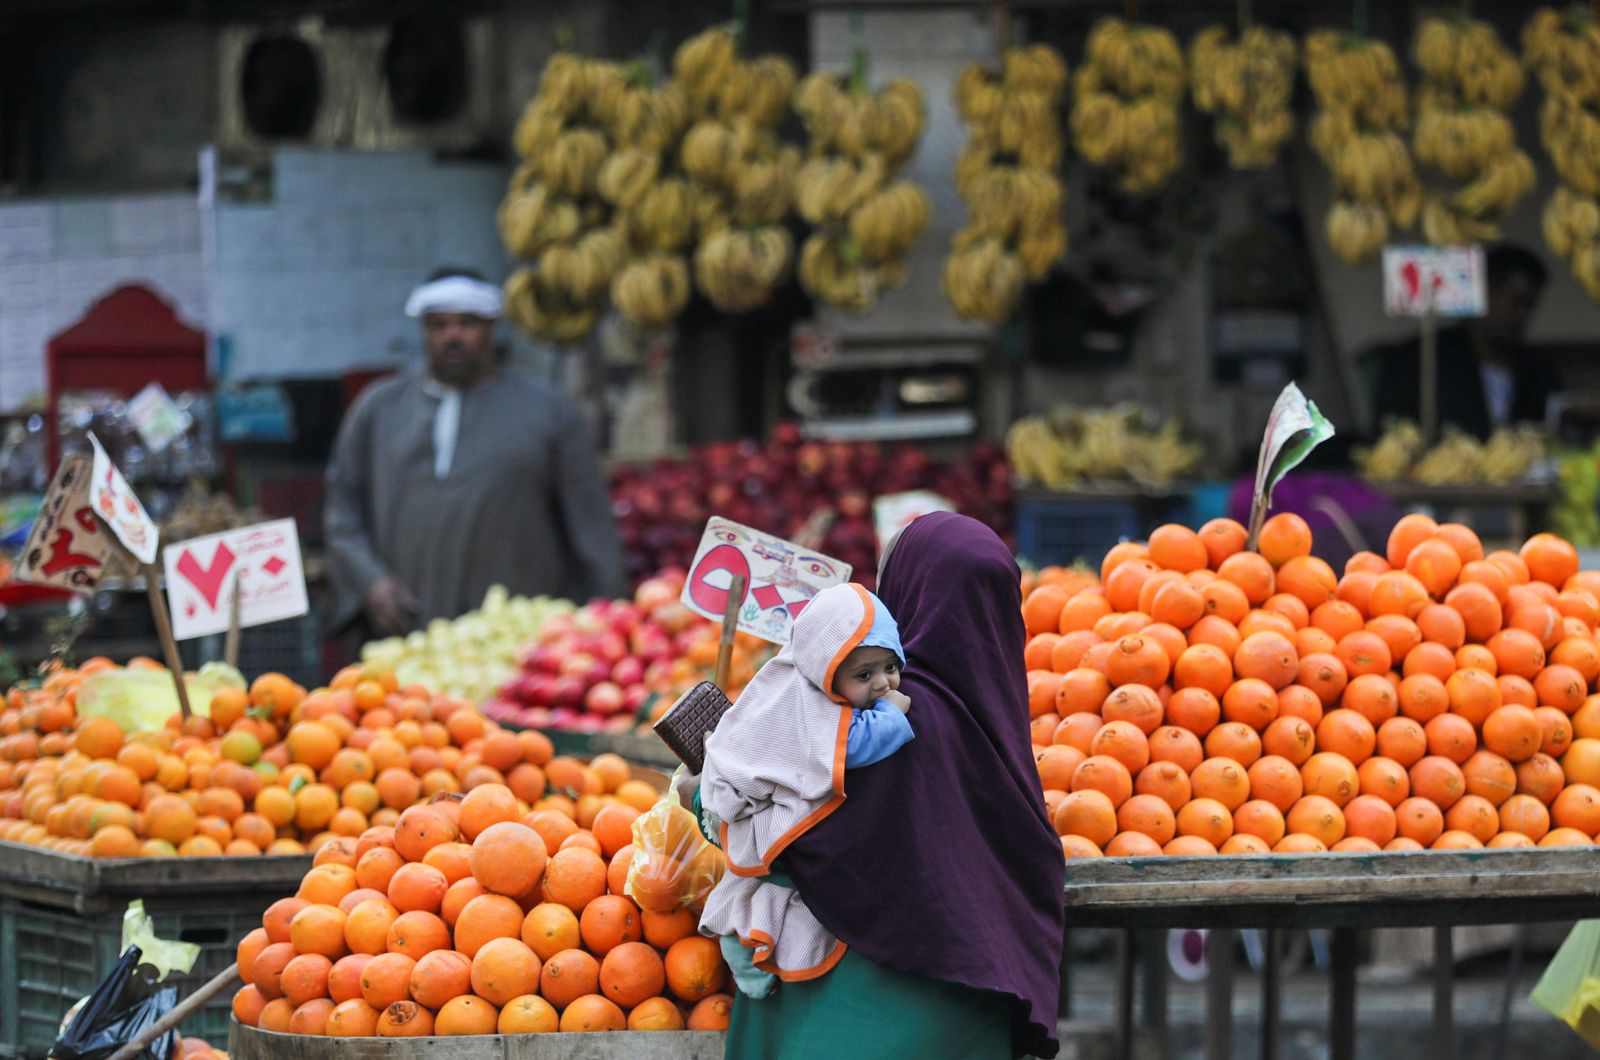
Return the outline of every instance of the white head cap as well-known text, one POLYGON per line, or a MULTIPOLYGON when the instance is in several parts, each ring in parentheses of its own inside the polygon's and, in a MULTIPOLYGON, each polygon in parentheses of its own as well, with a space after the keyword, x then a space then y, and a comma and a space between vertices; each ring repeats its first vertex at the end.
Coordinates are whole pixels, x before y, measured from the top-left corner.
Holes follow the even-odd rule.
POLYGON ((499 319, 502 314, 502 291, 497 285, 465 276, 452 275, 423 284, 413 290, 405 305, 405 311, 408 316, 418 318, 429 312, 467 313, 488 319, 499 319))

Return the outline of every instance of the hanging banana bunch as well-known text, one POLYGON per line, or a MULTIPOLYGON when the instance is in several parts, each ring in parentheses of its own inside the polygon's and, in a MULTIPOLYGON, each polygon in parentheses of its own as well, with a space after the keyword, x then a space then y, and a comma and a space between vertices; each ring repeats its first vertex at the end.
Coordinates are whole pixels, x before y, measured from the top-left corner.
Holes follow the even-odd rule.
POLYGON ((739 58, 736 39, 728 28, 716 27, 692 38, 679 47, 674 60, 674 82, 690 102, 691 121, 675 160, 692 195, 688 220, 691 238, 698 241, 692 257, 694 284, 720 311, 745 312, 765 304, 787 276, 793 256, 792 242, 783 224, 792 203, 792 175, 799 165, 798 150, 780 145, 775 131, 785 118, 797 75, 788 60, 780 56, 763 56, 749 61, 739 58))
POLYGON ((1412 145, 1417 161, 1464 185, 1451 195, 1427 194, 1422 210, 1422 232, 1428 241, 1441 246, 1497 239, 1500 219, 1534 188, 1535 176, 1532 160, 1516 146, 1512 123, 1505 113, 1520 94, 1524 79, 1520 63, 1486 22, 1463 19, 1428 18, 1418 28, 1413 54, 1425 78, 1417 96, 1417 116, 1412 145))
POLYGON ((869 311, 882 293, 905 283, 905 255, 930 220, 927 196, 912 183, 893 179, 915 151, 925 125, 922 91, 910 81, 893 80, 874 93, 866 91, 864 69, 859 63, 857 73, 847 82, 832 74, 814 73, 801 80, 793 94, 793 106, 808 134, 808 159, 798 169, 794 183, 796 212, 816 229, 802 246, 799 270, 800 284, 812 297, 855 314, 869 311))
POLYGON ((537 94, 524 111, 513 133, 513 144, 523 161, 513 176, 497 215, 497 226, 506 249, 524 262, 505 283, 507 314, 516 325, 536 339, 566 343, 581 340, 595 328, 612 279, 625 261, 627 246, 623 233, 611 225, 611 212, 601 194, 601 174, 610 160, 611 133, 628 93, 627 73, 618 65, 560 52, 545 65, 537 94))
POLYGON ((1524 58, 1547 94, 1541 109, 1541 138, 1562 183, 1550 197, 1543 214, 1543 231, 1549 247, 1572 267, 1575 277, 1594 300, 1600 300, 1600 156, 1600 23, 1586 16, 1539 9, 1523 29, 1524 58))
POLYGON ((1342 260, 1354 264, 1369 261, 1379 253, 1393 228, 1412 228, 1422 205, 1422 190, 1406 143, 1400 134, 1409 124, 1407 93, 1395 54, 1385 43, 1329 30, 1312 32, 1305 40, 1305 70, 1320 108, 1310 127, 1309 141, 1331 171, 1336 198, 1325 227, 1333 250, 1342 260))
POLYGON ((1086 43, 1085 62, 1076 74, 1071 126, 1075 148, 1090 164, 1118 172, 1118 187, 1129 196, 1144 197, 1159 191, 1182 164, 1179 109, 1187 82, 1182 48, 1170 31, 1155 26, 1131 24, 1109 16, 1095 25, 1086 43))
POLYGON ((957 107, 969 131, 968 141, 957 160, 955 178, 971 222, 955 235, 943 274, 943 292, 958 316, 968 320, 1001 324, 1013 314, 1027 283, 1042 281, 1066 253, 1068 236, 1063 217, 1065 192, 1057 172, 1064 150, 1058 108, 1069 74, 1061 54, 1045 44, 1007 50, 998 72, 977 63, 964 69, 954 92, 957 107))
POLYGON ((1284 142, 1294 133, 1294 120, 1291 103, 1297 65, 1297 44, 1289 34, 1253 25, 1231 43, 1227 28, 1217 25, 1203 30, 1191 44, 1189 61, 1195 107, 1216 117, 1214 135, 1218 144, 1226 149, 1234 169, 1264 168, 1274 163, 1284 142))

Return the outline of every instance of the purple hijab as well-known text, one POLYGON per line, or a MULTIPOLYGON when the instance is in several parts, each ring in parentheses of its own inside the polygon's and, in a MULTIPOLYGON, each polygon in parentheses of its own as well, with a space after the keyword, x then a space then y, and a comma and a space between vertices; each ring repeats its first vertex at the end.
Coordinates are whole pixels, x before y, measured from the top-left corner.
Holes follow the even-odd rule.
POLYGON ((788 847, 782 860, 810 910, 828 930, 876 964, 1012 997, 1012 1048, 1015 1055, 1056 1056, 1060 953, 1064 914, 1064 861, 1058 836, 1048 821, 1030 742, 1018 567, 992 530, 968 517, 936 512, 917 519, 899 536, 877 592, 901 628, 907 668, 900 687, 910 698, 915 740, 877 764, 849 771, 844 804, 788 847))

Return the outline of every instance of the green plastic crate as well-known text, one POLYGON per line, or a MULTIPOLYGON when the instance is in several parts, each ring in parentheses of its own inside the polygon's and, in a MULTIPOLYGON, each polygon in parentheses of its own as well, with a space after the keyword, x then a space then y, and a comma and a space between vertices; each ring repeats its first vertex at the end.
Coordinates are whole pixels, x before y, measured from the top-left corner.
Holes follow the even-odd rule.
MULTIPOLYGON (((0 1052, 24 1056, 44 1056, 55 1040, 63 1015, 77 1000, 92 991, 120 955, 122 910, 81 914, 9 898, 0 901, 0 1031, 0 1052)), ((234 960, 238 940, 259 924, 266 898, 257 906, 234 902, 224 907, 194 899, 179 909, 146 901, 158 937, 200 944, 201 952, 191 973, 172 975, 167 981, 178 986, 181 998, 228 967, 234 960)), ((233 991, 227 989, 182 1024, 182 1034, 201 1037, 221 1047, 228 1037, 233 991)))

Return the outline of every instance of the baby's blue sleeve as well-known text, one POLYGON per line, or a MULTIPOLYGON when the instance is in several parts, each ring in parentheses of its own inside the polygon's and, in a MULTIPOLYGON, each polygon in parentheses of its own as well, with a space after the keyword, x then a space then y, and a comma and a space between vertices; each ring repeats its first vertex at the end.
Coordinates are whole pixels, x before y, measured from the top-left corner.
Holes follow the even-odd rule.
POLYGON ((892 754, 915 737, 907 716, 893 707, 878 700, 870 709, 853 709, 847 738, 845 767, 856 768, 876 763, 892 754))

